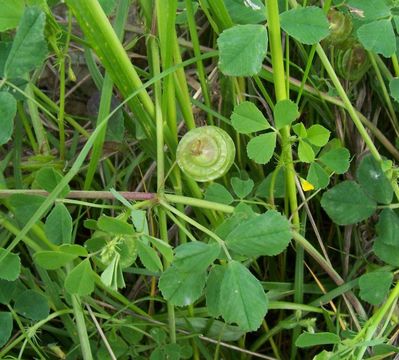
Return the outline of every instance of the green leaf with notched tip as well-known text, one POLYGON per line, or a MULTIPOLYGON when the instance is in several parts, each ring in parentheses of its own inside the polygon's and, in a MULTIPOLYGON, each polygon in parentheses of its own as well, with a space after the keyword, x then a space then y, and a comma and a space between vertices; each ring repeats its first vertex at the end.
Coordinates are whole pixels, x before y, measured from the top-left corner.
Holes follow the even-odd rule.
POLYGON ((261 71, 262 63, 266 55, 268 40, 268 35, 265 26, 261 25, 237 25, 228 29, 223 31, 219 36, 217 42, 219 50, 219 68, 224 75, 233 76, 252 76, 257 74, 261 71))
POLYGON ((261 131, 270 128, 270 125, 260 110, 251 102, 246 101, 241 103, 235 107, 231 119, 232 125, 237 132, 244 134, 261 131))
POLYGON ((270 133, 263 134, 255 137, 250 140, 247 146, 247 153, 249 158, 259 164, 264 164, 268 163, 271 159, 273 155, 275 149, 276 143, 276 133, 272 132, 270 133))
POLYGON ((273 111, 274 115, 274 120, 276 128, 280 129, 287 125, 289 125, 296 120, 299 116, 299 112, 297 104, 287 98, 286 100, 282 100, 277 103, 273 111))

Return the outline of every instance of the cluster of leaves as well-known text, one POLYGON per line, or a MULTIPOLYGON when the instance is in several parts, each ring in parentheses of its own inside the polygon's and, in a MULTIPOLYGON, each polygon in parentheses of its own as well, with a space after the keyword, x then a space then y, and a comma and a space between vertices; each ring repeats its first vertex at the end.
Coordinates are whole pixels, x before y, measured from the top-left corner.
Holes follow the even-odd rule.
MULTIPOLYGON (((307 177, 307 181, 312 184, 314 188, 319 189, 327 187, 329 183, 329 178, 332 173, 343 174, 348 170, 350 154, 348 150, 344 148, 335 140, 329 141, 330 135, 330 131, 319 124, 314 124, 307 129, 301 121, 292 126, 292 128, 297 137, 292 140, 298 143, 298 158, 301 162, 310 164, 307 177)), ((291 125, 299 116, 298 106, 290 100, 284 100, 277 102, 273 110, 274 120, 274 129, 257 107, 252 103, 248 102, 244 102, 236 106, 231 117, 232 125, 236 131, 242 134, 248 134, 265 130, 272 129, 272 131, 251 138, 247 146, 248 157, 257 163, 262 164, 268 163, 271 159, 275 151, 277 134, 284 126, 291 125)))
MULTIPOLYGON (((238 324, 240 328, 246 331, 255 330, 259 327, 268 309, 268 301, 261 284, 240 261, 261 256, 273 256, 283 252, 291 239, 290 225, 282 215, 272 209, 263 214, 255 214, 249 206, 243 205, 237 207, 235 213, 216 229, 216 233, 221 239, 225 239, 225 246, 233 255, 233 259, 226 260, 226 254, 222 251, 219 243, 192 242, 175 247, 175 256, 171 266, 161 275, 159 286, 165 299, 178 306, 184 306, 192 304, 202 296, 205 287, 206 301, 209 314, 216 317, 221 316, 226 322, 238 324), (216 259, 220 259, 220 264, 215 264, 216 259), (228 302, 222 301, 229 298, 228 302)), ((248 191, 244 190, 242 194, 248 191)))

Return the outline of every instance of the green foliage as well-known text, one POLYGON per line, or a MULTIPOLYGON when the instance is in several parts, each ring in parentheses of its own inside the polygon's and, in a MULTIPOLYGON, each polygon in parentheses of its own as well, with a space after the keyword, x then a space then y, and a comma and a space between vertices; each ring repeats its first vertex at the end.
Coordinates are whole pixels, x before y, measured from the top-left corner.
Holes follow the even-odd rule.
POLYGON ((398 102, 399 102, 399 78, 395 77, 396 78, 392 78, 389 83, 390 94, 393 99, 398 102))
POLYGON ((380 214, 378 223, 376 225, 376 231, 377 235, 374 241, 373 249, 375 253, 380 259, 389 264, 396 266, 399 265, 398 255, 399 257, 399 239, 398 235, 397 230, 399 226, 399 218, 393 210, 389 209, 384 209, 380 214))
POLYGON ((273 179, 274 177, 273 196, 275 198, 283 198, 285 195, 285 171, 283 167, 277 167, 272 173, 268 174, 266 178, 259 184, 256 191, 256 195, 266 198, 270 198, 272 190, 271 190, 273 179))
POLYGON ((15 298, 14 309, 16 312, 25 317, 34 321, 38 321, 46 318, 49 314, 50 310, 47 298, 42 294, 34 290, 26 290, 22 292, 15 298))
POLYGON ((337 335, 333 333, 324 332, 314 333, 309 333, 305 332, 300 335, 297 339, 295 343, 295 345, 301 348, 314 347, 312 346, 320 345, 335 344, 339 344, 340 342, 340 337, 337 335))
POLYGON ((284 12, 280 15, 281 26, 287 34, 304 44, 312 45, 317 43, 329 35, 329 23, 322 9, 312 6, 309 7, 292 9, 284 12))
POLYGON ((116 291, 120 288, 124 288, 126 285, 123 276, 122 270, 120 264, 120 254, 115 254, 112 258, 110 262, 101 275, 101 279, 104 284, 109 287, 116 291))
POLYGON ((6 92, 0 92, 0 127, 2 130, 0 133, 0 145, 7 143, 10 139, 12 135, 14 126, 14 119, 16 114, 17 106, 17 102, 13 96, 6 92))
POLYGON ((321 205, 323 208, 334 222, 340 225, 347 225, 356 223, 366 219, 374 213, 377 208, 377 204, 373 199, 369 198, 360 185, 353 181, 343 181, 323 194, 321 201, 321 205))
POLYGON ((265 255, 272 256, 279 254, 287 247, 291 239, 290 225, 286 218, 277 212, 271 210, 264 214, 255 216, 241 222, 234 230, 230 232, 226 238, 226 243, 228 248, 242 255, 253 257, 265 255))
POLYGON ((247 197, 252 191, 254 187, 254 183, 252 179, 243 180, 239 178, 235 177, 231 177, 231 183, 233 190, 238 197, 242 199, 243 198, 247 197))
POLYGON ((348 171, 350 164, 350 155, 349 151, 345 148, 336 148, 328 151, 322 154, 319 158, 320 162, 322 163, 332 171, 338 174, 343 174, 348 171))
POLYGON ((38 7, 27 7, 24 12, 20 20, 19 26, 9 54, 5 64, 5 76, 8 78, 16 78, 21 76, 36 68, 42 64, 47 55, 47 46, 44 35, 45 21, 46 20, 45 13, 38 7))
POLYGON ((389 272, 381 271, 374 271, 374 272, 363 274, 359 279, 359 286, 360 290, 359 295, 363 300, 368 302, 371 304, 376 305, 380 304, 384 300, 388 293, 392 283, 393 279, 393 274, 389 272))
POLYGON ((91 267, 89 259, 85 259, 70 271, 65 279, 64 285, 66 290, 71 294, 76 294, 80 296, 90 295, 94 290, 94 276, 93 271, 91 267))
POLYGON ((327 144, 328 141, 330 136, 330 131, 321 125, 317 124, 313 125, 307 129, 307 134, 306 138, 311 144, 316 146, 321 147, 327 144))
POLYGON ((99 2, 102 7, 104 11, 107 15, 111 14, 114 9, 116 5, 116 0, 99 0, 99 2))
POLYGON ((66 253, 61 251, 39 251, 34 256, 34 261, 40 266, 45 269, 50 270, 54 270, 59 268, 69 263, 79 256, 75 254, 66 253))
POLYGON ((3 347, 7 342, 11 336, 13 328, 13 321, 12 314, 9 312, 0 312, 0 324, 2 325, 0 328, 0 347, 3 347))
POLYGON ((10 303, 10 301, 13 297, 17 284, 17 281, 9 281, 0 279, 0 304, 6 305, 10 303))
POLYGON ((225 204, 231 204, 234 200, 232 196, 228 190, 222 185, 217 183, 212 183, 206 190, 204 198, 206 199, 204 200, 212 201, 225 204))
MULTIPOLYGON (((62 175, 57 171, 51 167, 44 167, 37 172, 34 184, 36 187, 40 188, 49 192, 53 191, 62 179, 62 175)), ((69 185, 65 186, 60 194, 61 197, 65 197, 70 190, 69 185)))
POLYGON ((80 359, 194 359, 239 358, 249 349, 254 357, 319 359, 354 359, 391 357, 399 350, 387 342, 395 337, 395 309, 399 286, 393 282, 399 263, 398 179, 397 118, 399 95, 396 35, 399 28, 399 0, 308 1, 260 0, 184 0, 164 1, 66 0, 63 7, 60 0, 0 1, 0 226, 0 358, 37 358, 50 357, 80 359), (103 343, 95 319, 99 322, 108 344, 103 343), (324 241, 323 254, 313 234, 324 241), (338 309, 322 307, 333 301, 338 309), (350 167, 351 156, 360 162, 350 167), (97 86, 100 98, 92 96, 97 86))
POLYGON ((251 3, 255 6, 249 6, 244 2, 240 0, 224 0, 225 4, 231 18, 237 24, 256 24, 265 20, 265 12, 266 14, 264 3, 260 0, 251 0, 251 3))
POLYGON ((224 320, 230 323, 237 323, 241 329, 248 331, 258 329, 268 309, 268 299, 260 283, 251 273, 247 268, 237 261, 230 261, 227 265, 220 288, 219 310, 224 320))
POLYGON ((103 215, 98 219, 97 224, 98 228, 103 231, 109 233, 113 234, 126 235, 133 235, 135 232, 132 226, 125 221, 121 219, 116 218, 103 215))
POLYGON ((206 302, 208 313, 212 316, 216 318, 222 315, 221 309, 224 304, 223 300, 220 294, 221 289, 220 286, 223 280, 226 271, 226 267, 221 265, 214 265, 211 269, 207 280, 205 292, 206 296, 206 302))
POLYGON ((144 236, 140 238, 149 240, 154 247, 159 251, 166 260, 166 261, 171 262, 173 261, 173 250, 172 246, 164 241, 161 240, 153 237, 148 236, 144 236))
POLYGON ((0 248, 0 279, 6 280, 8 281, 12 281, 16 280, 19 276, 21 269, 21 264, 19 256, 4 249, 0 248))
POLYGON ((236 106, 233 113, 231 117, 231 121, 233 126, 236 131, 243 134, 247 134, 268 129, 270 125, 259 109, 251 102, 245 101, 236 106))
POLYGON ((389 16, 390 14, 390 9, 385 0, 363 1, 365 0, 349 0, 348 5, 354 8, 361 10, 361 15, 365 21, 370 21, 389 16))
POLYGON ((371 155, 366 155, 362 160, 359 165, 356 172, 357 179, 360 184, 365 192, 373 199, 380 203, 387 204, 391 203, 393 196, 393 190, 391 185, 387 177, 381 168, 381 164, 376 161, 371 155))
POLYGON ((179 245, 175 250, 175 255, 173 263, 174 267, 181 271, 186 272, 202 272, 206 270, 214 261, 219 256, 220 250, 220 246, 216 243, 212 244, 208 244, 200 242, 190 242, 190 243, 179 245))
POLYGON ((162 271, 163 270, 163 266, 161 261, 155 250, 146 243, 142 241, 138 241, 137 244, 138 251, 138 255, 141 261, 146 268, 151 271, 154 272, 162 271))
POLYGON ((63 244, 67 244, 71 243, 72 237, 72 218, 68 210, 63 203, 56 204, 48 216, 45 223, 45 232, 48 239, 53 243, 57 245, 63 244))
POLYGON ((277 129, 281 129, 285 126, 289 125, 296 120, 299 116, 299 112, 297 104, 288 99, 277 102, 273 110, 274 115, 274 119, 275 125, 277 129))
POLYGON ((329 179, 330 181, 329 175, 324 168, 320 166, 317 162, 314 162, 310 164, 310 165, 307 177, 307 181, 309 181, 315 188, 316 189, 323 189, 327 187, 329 183, 329 179))
POLYGON ((311 145, 307 142, 301 139, 299 140, 298 151, 298 158, 303 162, 308 163, 312 163, 315 159, 315 153, 311 145))
POLYGON ((205 284, 207 276, 206 271, 182 271, 178 268, 172 265, 163 272, 159 281, 159 288, 161 291, 164 298, 174 305, 179 306, 186 306, 194 303, 202 294, 205 284))
POLYGON ((357 34, 359 40, 366 49, 382 55, 386 57, 390 57, 395 53, 396 49, 396 43, 395 34, 392 25, 391 20, 385 19, 374 21, 363 25, 358 29, 357 34))
POLYGON ((219 63, 219 67, 222 73, 229 76, 251 76, 259 73, 267 51, 268 37, 265 27, 261 25, 237 25, 222 32, 219 37, 217 42, 220 54, 219 63))
POLYGON ((4 31, 6 30, 15 28, 17 26, 24 11, 25 4, 25 0, 15 0, 11 2, 8 0, 0 0, 0 7, 2 10, 0 16, 0 31, 4 31))
POLYGON ((276 133, 270 132, 265 134, 259 135, 251 139, 248 144, 247 149, 247 153, 249 158, 259 164, 264 164, 268 163, 271 159, 273 155, 276 144, 276 133))
POLYGON ((393 210, 386 208, 388 209, 383 209, 379 216, 379 220, 376 226, 376 233, 377 231, 379 241, 381 241, 385 244, 393 246, 399 247, 399 218, 393 210))

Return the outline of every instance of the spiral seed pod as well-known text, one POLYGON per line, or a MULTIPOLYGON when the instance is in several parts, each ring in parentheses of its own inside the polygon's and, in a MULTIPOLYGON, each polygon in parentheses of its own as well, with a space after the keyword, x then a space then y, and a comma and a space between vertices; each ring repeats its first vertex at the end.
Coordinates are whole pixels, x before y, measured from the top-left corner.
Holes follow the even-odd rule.
POLYGON ((187 175, 196 181, 201 182, 212 181, 226 174, 234 161, 235 155, 235 146, 229 135, 223 130, 215 126, 205 126, 191 130, 185 134, 178 144, 176 156, 177 162, 181 170, 187 175))
POLYGON ((337 52, 337 70, 339 75, 343 78, 350 81, 357 81, 361 79, 365 74, 370 67, 370 63, 368 58, 367 53, 363 47, 358 43, 356 43, 350 48, 346 50, 342 50, 337 52))
POLYGON ((353 27, 352 20, 350 16, 341 12, 331 9, 328 13, 327 17, 330 24, 330 34, 325 40, 326 43, 333 46, 342 46, 349 38, 352 32, 353 27))

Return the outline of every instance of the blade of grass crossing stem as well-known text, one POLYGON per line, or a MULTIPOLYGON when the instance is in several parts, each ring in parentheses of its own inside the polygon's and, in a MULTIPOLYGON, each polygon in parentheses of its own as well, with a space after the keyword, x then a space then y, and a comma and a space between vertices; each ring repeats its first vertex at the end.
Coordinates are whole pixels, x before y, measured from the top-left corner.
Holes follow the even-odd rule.
MULTIPOLYGON (((15 248, 22 239, 29 231, 36 222, 43 216, 66 186, 80 170, 84 161, 98 136, 106 125, 110 117, 112 117, 122 106, 141 92, 156 82, 173 72, 178 68, 188 66, 198 61, 198 58, 193 58, 171 68, 154 77, 138 89, 133 92, 117 107, 110 113, 107 117, 94 131, 88 139, 69 171, 65 175, 61 181, 47 197, 43 203, 31 217, 12 242, 8 245, 7 250, 10 251, 15 248)), ((202 55, 201 59, 211 58, 217 56, 217 51, 202 55)), ((2 261, 6 255, 6 252, 2 255, 0 255, 0 261, 2 261)))
MULTIPOLYGON (((106 133, 106 126, 98 137, 94 144, 88 168, 85 179, 84 190, 90 189, 91 183, 98 167, 98 163, 101 157, 106 133)), ((102 87, 100 105, 96 124, 99 125, 106 117, 110 111, 111 103, 113 92, 113 82, 108 72, 105 75, 102 87)), ((127 18, 130 1, 128 0, 121 0, 119 4, 115 20, 115 31, 119 39, 123 39, 124 28, 127 18)))
POLYGON ((377 63, 376 58, 378 56, 370 52, 367 53, 371 63, 374 70, 380 87, 382 92, 382 96, 385 101, 389 113, 392 126, 393 127, 397 137, 398 135, 399 137, 399 126, 398 121, 395 110, 392 103, 391 99, 380 70, 377 63))
POLYGON ((214 18, 215 18, 219 25, 219 29, 222 30, 226 29, 233 26, 234 24, 231 18, 223 0, 212 0, 214 1, 209 1, 208 3, 210 7, 214 18))
MULTIPOLYGON (((268 13, 268 24, 270 47, 272 60, 274 83, 276 95, 276 100, 279 101, 287 99, 287 94, 283 55, 281 39, 281 33, 279 15, 278 0, 269 0, 265 2, 268 13)), ((282 152, 281 156, 286 170, 286 185, 288 200, 292 217, 293 224, 296 229, 300 229, 300 223, 298 211, 298 206, 296 193, 295 176, 295 169, 293 163, 293 158, 290 140, 290 127, 286 126, 280 131, 282 142, 282 152)), ((294 302, 298 303, 303 303, 303 270, 299 269, 303 267, 304 253, 302 246, 296 245, 295 286, 294 302)), ((293 343, 295 343, 295 339, 299 334, 300 329, 294 329, 293 334, 293 343)), ((296 347, 292 346, 291 359, 295 358, 296 354, 296 347)))
MULTIPOLYGON (((183 69, 178 70, 174 76, 175 80, 176 93, 187 128, 190 130, 196 127, 195 122, 190 103, 190 97, 189 93, 186 79, 186 75, 183 69)), ((182 60, 179 46, 175 29, 173 29, 174 34, 173 38, 174 42, 173 46, 174 54, 175 64, 178 64, 182 62, 182 60)))
MULTIPOLYGON (((195 56, 199 56, 201 54, 199 40, 198 36, 197 27, 195 20, 192 0, 185 0, 186 7, 187 19, 193 49, 195 56)), ((197 65, 197 70, 205 105, 209 108, 211 108, 211 104, 208 85, 207 82, 205 69, 202 61, 198 61, 196 65, 197 65)), ((208 112, 207 115, 208 124, 213 125, 214 123, 212 114, 208 112)))
MULTIPOLYGON (((373 157, 379 162, 381 162, 382 158, 372 139, 371 138, 360 119, 359 115, 353 106, 345 91, 336 74, 334 69, 331 64, 328 58, 320 44, 318 44, 316 50, 321 61, 329 76, 332 81, 350 116, 357 129, 368 148, 373 157)), ((391 182, 391 183, 397 199, 399 199, 399 186, 395 178, 391 182)))

